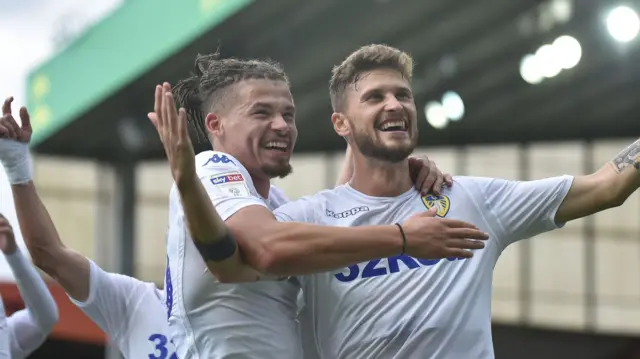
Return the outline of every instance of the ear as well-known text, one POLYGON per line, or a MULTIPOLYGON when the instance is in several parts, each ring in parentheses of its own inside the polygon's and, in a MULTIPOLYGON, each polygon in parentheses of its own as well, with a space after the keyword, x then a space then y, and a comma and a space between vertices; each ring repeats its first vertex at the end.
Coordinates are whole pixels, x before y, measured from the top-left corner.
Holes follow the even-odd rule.
POLYGON ((349 122, 347 118, 344 114, 338 112, 334 112, 331 117, 335 132, 340 136, 345 137, 351 134, 351 130, 349 122))
POLYGON ((222 134, 224 130, 223 128, 221 119, 216 115, 212 113, 208 113, 205 119, 205 125, 209 133, 214 136, 218 136, 222 134))

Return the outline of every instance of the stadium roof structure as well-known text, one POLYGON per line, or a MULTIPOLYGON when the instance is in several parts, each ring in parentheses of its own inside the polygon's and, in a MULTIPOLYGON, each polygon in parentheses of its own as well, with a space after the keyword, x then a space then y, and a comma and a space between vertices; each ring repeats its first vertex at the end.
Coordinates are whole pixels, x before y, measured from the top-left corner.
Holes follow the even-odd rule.
POLYGON ((294 0, 253 1, 187 0, 125 1, 121 8, 82 35, 53 58, 32 72, 28 81, 28 101, 36 126, 34 148, 39 152, 59 155, 94 158, 106 161, 158 159, 163 157, 161 145, 145 115, 152 107, 154 85, 166 80, 171 82, 188 75, 197 54, 214 52, 221 45, 221 56, 268 57, 283 63, 290 77, 298 111, 297 118, 300 134, 297 150, 305 152, 344 149, 344 141, 334 133, 329 120, 331 112, 328 94, 328 84, 331 68, 359 46, 371 43, 384 43, 401 48, 414 56, 416 63, 414 85, 420 116, 421 145, 453 145, 506 142, 549 141, 636 136, 640 131, 638 91, 640 74, 638 46, 632 43, 623 48, 612 41, 603 29, 601 11, 609 5, 607 1, 584 0, 573 2, 573 20, 542 25, 541 2, 526 0, 447 1, 399 0, 302 1, 294 0), (522 80, 518 71, 522 56, 564 34, 575 36, 582 44, 582 58, 578 66, 534 86, 522 80), (428 100, 437 100, 448 90, 456 91, 465 102, 466 116, 440 131, 429 126, 421 109, 428 100))

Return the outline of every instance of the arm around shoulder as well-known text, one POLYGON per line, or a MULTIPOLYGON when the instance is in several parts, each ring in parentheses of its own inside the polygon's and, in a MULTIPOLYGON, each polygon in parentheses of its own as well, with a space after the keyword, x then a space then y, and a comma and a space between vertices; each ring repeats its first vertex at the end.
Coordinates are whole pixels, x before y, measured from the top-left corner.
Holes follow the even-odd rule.
POLYGON ((396 226, 336 227, 300 223, 306 221, 314 222, 309 207, 314 203, 306 203, 300 208, 300 200, 288 204, 276 210, 276 215, 280 218, 291 222, 280 222, 275 219, 273 214, 265 208, 254 206, 239 211, 227 220, 227 226, 238 241, 242 257, 252 266, 262 272, 275 276, 290 276, 321 272, 346 266, 366 260, 399 254, 403 248, 400 234, 396 226), (296 214, 291 217, 285 213, 296 214))

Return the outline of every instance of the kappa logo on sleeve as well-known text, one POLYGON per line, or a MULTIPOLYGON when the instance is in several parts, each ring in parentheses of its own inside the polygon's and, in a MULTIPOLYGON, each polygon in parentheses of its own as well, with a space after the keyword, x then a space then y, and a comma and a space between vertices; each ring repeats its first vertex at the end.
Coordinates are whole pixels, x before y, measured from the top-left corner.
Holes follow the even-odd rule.
POLYGON ((210 179, 211 183, 223 192, 228 193, 236 197, 246 197, 250 196, 250 192, 245 180, 242 174, 238 172, 232 172, 228 173, 212 176, 210 179))
POLYGON ((209 164, 226 164, 230 163, 234 165, 236 164, 224 154, 220 155, 221 154, 214 154, 204 163, 203 167, 207 166, 209 164))

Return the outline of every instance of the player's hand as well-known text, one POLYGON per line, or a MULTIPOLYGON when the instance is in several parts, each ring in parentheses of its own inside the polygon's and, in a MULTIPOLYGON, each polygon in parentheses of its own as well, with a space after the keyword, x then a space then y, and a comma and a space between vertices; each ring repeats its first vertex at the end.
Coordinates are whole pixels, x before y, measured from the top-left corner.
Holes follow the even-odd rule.
POLYGON ((437 195, 441 193, 443 186, 451 187, 453 184, 453 180, 451 174, 443 174, 437 167, 434 161, 423 155, 418 156, 413 156, 409 157, 409 165, 411 177, 415 185, 416 189, 424 195, 428 193, 432 193, 437 195))
POLYGON ((433 208, 428 211, 417 214, 411 217, 402 224, 407 239, 406 250, 407 254, 414 257, 424 259, 433 259, 451 257, 471 258, 474 254, 469 250, 481 249, 485 246, 483 241, 488 239, 488 234, 481 231, 474 225, 463 221, 453 219, 441 218, 435 218, 436 210, 437 209, 433 208))
POLYGON ((16 245, 15 236, 12 227, 6 218, 0 213, 0 249, 6 256, 15 252, 17 248, 17 243, 16 245))
POLYGON ((17 141, 27 144, 29 143, 32 135, 32 129, 30 121, 30 117, 26 107, 20 107, 19 114, 21 121, 21 126, 17 124, 15 118, 13 117, 11 105, 13 101, 13 97, 9 97, 4 100, 2 107, 2 116, 0 119, 0 138, 16 140, 17 141))
POLYGON ((154 112, 148 114, 148 117, 155 127, 159 135, 169 162, 174 181, 179 185, 184 181, 188 181, 196 177, 195 160, 195 155, 193 147, 187 128, 187 118, 186 111, 182 108, 176 111, 176 104, 169 83, 164 83, 162 86, 158 85, 155 90, 155 97, 154 112))

